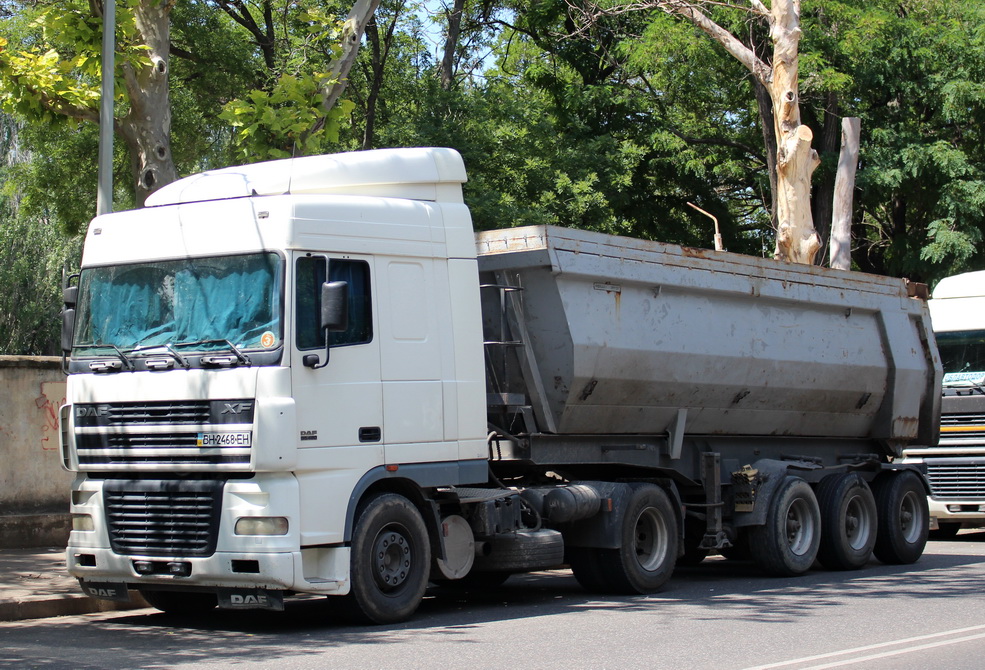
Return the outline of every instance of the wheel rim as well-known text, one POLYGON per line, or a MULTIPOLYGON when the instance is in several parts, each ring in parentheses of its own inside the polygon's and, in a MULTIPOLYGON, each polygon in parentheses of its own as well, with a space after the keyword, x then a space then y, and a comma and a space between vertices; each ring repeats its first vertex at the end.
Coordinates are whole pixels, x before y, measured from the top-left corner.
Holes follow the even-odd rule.
POLYGON ((923 527, 925 523, 922 501, 914 491, 908 491, 901 500, 900 509, 900 529, 903 537, 907 543, 916 543, 919 539, 923 527))
POLYGON ((848 543, 851 548, 857 551, 865 548, 873 532, 874 525, 874 519, 870 509, 864 503, 862 497, 855 495, 849 501, 846 509, 845 522, 845 530, 848 543))
POLYGON ((804 555, 810 550, 815 531, 814 519, 808 502, 801 497, 791 502, 787 510, 785 531, 788 547, 793 554, 800 556, 804 555))
POLYGON ((636 557, 642 569, 646 571, 655 571, 661 567, 666 557, 669 544, 667 523, 655 508, 646 508, 641 513, 637 520, 635 528, 635 549, 636 557))
POLYGON ((409 539, 407 530, 400 524, 392 523, 383 527, 376 536, 373 546, 374 568, 374 578, 381 591, 386 592, 397 590, 406 583, 412 569, 414 556, 412 543, 409 539))

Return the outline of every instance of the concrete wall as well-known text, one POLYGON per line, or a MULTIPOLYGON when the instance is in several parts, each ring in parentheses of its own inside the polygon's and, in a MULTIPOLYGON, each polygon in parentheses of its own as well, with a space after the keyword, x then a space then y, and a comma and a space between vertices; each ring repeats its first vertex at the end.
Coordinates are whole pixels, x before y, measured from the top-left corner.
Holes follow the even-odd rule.
POLYGON ((59 357, 40 357, 0 356, 0 546, 35 546, 61 543, 67 538, 68 504, 73 475, 62 468, 58 446, 58 411, 65 398, 65 377, 61 371, 59 357))

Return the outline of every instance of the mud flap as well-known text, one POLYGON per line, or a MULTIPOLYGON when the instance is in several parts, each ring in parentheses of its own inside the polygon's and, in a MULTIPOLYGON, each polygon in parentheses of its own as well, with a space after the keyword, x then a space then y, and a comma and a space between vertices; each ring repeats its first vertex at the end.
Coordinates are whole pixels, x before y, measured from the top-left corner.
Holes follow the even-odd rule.
POLYGON ((261 589, 219 589, 217 593, 218 599, 218 608, 223 609, 241 610, 246 609, 263 609, 275 611, 284 611, 284 599, 283 592, 261 589))
POLYGON ((90 597, 118 602, 130 602, 130 597, 127 584, 123 583, 109 582, 93 582, 80 579, 79 582, 84 593, 90 597))

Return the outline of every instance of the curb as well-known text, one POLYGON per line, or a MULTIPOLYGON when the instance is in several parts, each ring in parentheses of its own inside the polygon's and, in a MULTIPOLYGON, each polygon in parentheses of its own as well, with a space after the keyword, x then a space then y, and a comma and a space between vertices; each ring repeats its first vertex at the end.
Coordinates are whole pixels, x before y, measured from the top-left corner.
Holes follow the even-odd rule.
POLYGON ((124 603, 92 598, 83 594, 62 596, 55 598, 46 597, 26 598, 0 602, 0 622, 15 621, 92 613, 143 609, 151 607, 141 596, 131 593, 131 602, 124 603))

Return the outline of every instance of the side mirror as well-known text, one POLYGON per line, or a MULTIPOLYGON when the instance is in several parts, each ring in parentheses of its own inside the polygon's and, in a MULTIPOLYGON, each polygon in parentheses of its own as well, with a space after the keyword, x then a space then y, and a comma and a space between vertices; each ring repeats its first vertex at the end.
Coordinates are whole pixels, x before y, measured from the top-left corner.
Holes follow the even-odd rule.
POLYGON ((303 365, 312 369, 319 369, 328 365, 330 358, 330 346, 328 332, 343 332, 347 330, 349 322, 348 315, 349 296, 348 283, 344 281, 322 283, 321 302, 320 327, 325 333, 325 362, 321 363, 318 356, 314 354, 305 355, 302 360, 303 365))
POLYGON ((73 344, 76 312, 75 307, 77 301, 79 288, 76 286, 63 288, 63 300, 61 342, 61 348, 63 352, 67 354, 71 352, 73 344))
POLYGON ((345 332, 348 328, 348 310, 349 300, 348 283, 344 281, 322 283, 321 304, 321 328, 330 332, 345 332))

